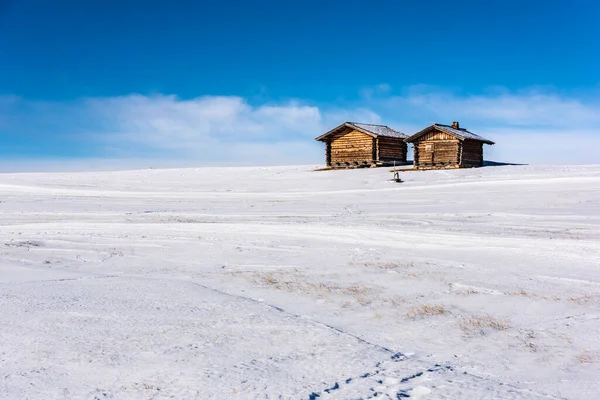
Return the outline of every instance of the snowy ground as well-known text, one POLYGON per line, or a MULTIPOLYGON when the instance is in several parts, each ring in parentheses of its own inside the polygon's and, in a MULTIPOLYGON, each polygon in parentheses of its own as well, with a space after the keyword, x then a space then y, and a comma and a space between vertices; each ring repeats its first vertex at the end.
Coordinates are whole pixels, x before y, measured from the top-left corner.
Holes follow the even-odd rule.
POLYGON ((451 399, 598 399, 600 386, 600 166, 539 167, 507 166, 453 171, 402 172, 403 183, 391 183, 389 169, 313 172, 311 167, 189 169, 70 174, 0 174, 0 399, 355 399, 378 398, 451 399))

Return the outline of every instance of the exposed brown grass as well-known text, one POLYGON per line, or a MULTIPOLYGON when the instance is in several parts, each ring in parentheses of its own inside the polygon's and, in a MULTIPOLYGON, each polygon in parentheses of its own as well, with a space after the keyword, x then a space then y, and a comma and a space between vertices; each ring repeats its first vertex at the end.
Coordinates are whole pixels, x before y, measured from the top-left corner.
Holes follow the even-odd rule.
POLYGON ((416 267, 415 263, 411 262, 400 263, 394 262, 379 263, 369 262, 363 262, 359 263, 352 263, 349 265, 369 268, 386 269, 410 268, 416 267))
POLYGON ((381 299, 384 303, 388 303, 394 307, 400 307, 402 304, 407 303, 407 299, 401 296, 397 295, 393 295, 386 298, 381 299))
POLYGON ((576 303, 580 305, 595 304, 600 304, 600 294, 595 293, 593 294, 587 294, 580 296, 573 296, 569 298, 570 301, 576 303))
POLYGON ((558 296, 542 296, 541 299, 548 301, 562 301, 563 299, 562 297, 558 296))
POLYGON ((452 282, 447 282, 443 280, 441 281, 447 284, 451 294, 460 295, 473 295, 481 293, 477 290, 473 288, 465 287, 461 287, 457 288, 455 287, 456 285, 452 282))
POLYGON ((595 363, 600 362, 600 354, 598 353, 591 352, 586 350, 579 354, 574 357, 575 361, 576 361, 581 364, 591 364, 595 363))
POLYGON ((274 274, 266 274, 261 277, 263 282, 264 283, 268 285, 274 285, 278 283, 278 280, 272 275, 274 274))
POLYGON ((441 315, 449 313, 448 309, 443 305, 438 305, 422 305, 413 307, 406 313, 406 317, 410 319, 415 319, 428 317, 432 316, 441 315))
POLYGON ((345 292, 352 295, 365 295, 369 293, 370 289, 364 286, 354 285, 343 289, 344 293, 345 292))
POLYGON ((470 316, 461 318, 459 325, 462 330, 466 333, 470 334, 475 333, 479 333, 485 335, 489 330, 496 331, 503 331, 508 329, 509 325, 507 321, 502 319, 497 319, 489 315, 483 315, 481 316, 470 316))
POLYGON ((531 295, 522 289, 520 289, 517 291, 509 292, 511 291, 504 292, 504 295, 515 296, 519 296, 528 297, 531 295))
POLYGON ((254 283, 260 286, 272 287, 277 290, 285 291, 298 294, 313 295, 323 298, 332 295, 339 295, 350 296, 358 303, 363 306, 367 306, 380 298, 377 296, 378 290, 367 286, 356 284, 345 287, 329 282, 307 282, 304 276, 288 275, 279 274, 271 272, 264 273, 260 272, 256 272, 250 276, 245 276, 254 283))
POLYGON ((374 300, 374 298, 365 296, 356 296, 355 299, 361 306, 367 306, 373 304, 374 300))

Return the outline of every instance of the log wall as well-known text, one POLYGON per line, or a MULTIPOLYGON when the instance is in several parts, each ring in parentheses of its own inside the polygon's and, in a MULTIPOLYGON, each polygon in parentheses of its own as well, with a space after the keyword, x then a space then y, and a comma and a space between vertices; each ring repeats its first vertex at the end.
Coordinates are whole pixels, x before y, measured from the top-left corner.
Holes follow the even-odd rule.
POLYGON ((465 140, 462 144, 462 154, 460 166, 464 168, 477 167, 483 166, 483 143, 478 141, 472 140, 465 140))
POLYGON ((371 164, 374 159, 374 153, 376 153, 375 139, 372 137, 356 130, 352 130, 332 135, 328 142, 328 165, 335 167, 338 166, 354 166, 371 164))
POLYGON ((380 137, 377 139, 378 151, 378 157, 375 159, 378 161, 393 161, 406 162, 407 156, 407 145, 403 140, 399 138, 385 137, 380 137))
POLYGON ((419 138, 413 143, 414 149, 415 166, 419 168, 456 168, 460 166, 461 148, 461 144, 459 140, 453 136, 442 132, 435 131, 424 135, 419 138))

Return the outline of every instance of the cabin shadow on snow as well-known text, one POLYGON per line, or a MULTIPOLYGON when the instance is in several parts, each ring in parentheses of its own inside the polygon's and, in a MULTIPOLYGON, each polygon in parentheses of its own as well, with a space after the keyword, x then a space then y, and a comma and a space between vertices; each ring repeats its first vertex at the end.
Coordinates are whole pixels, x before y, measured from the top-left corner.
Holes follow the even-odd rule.
POLYGON ((496 166, 522 166, 527 165, 529 164, 521 163, 512 163, 500 162, 484 160, 483 163, 483 167, 496 166))

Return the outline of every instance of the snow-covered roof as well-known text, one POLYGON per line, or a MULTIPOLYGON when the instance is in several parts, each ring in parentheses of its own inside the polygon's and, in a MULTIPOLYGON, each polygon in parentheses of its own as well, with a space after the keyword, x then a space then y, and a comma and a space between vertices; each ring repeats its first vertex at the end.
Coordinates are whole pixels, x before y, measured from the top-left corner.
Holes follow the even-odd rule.
POLYGON ((367 124, 363 123, 351 122, 346 122, 326 133, 316 138, 316 140, 322 141, 327 137, 338 132, 343 129, 348 128, 354 129, 373 137, 391 137, 395 138, 404 139, 408 137, 407 135, 393 129, 385 125, 367 124))
POLYGON ((384 125, 367 124, 361 123, 351 122, 349 123, 353 125, 362 129, 370 132, 379 136, 393 137, 398 138, 405 138, 409 136, 384 125))
POLYGON ((413 141, 419 137, 433 130, 438 130, 446 133, 456 137, 461 140, 467 139, 480 141, 487 144, 493 145, 494 142, 467 130, 468 129, 462 128, 456 128, 450 125, 440 124, 436 123, 409 137, 405 141, 409 142, 413 141))

